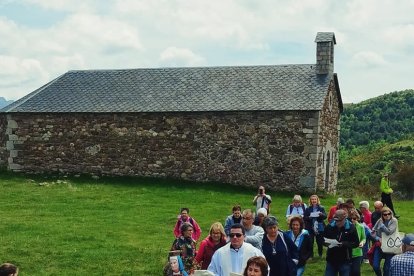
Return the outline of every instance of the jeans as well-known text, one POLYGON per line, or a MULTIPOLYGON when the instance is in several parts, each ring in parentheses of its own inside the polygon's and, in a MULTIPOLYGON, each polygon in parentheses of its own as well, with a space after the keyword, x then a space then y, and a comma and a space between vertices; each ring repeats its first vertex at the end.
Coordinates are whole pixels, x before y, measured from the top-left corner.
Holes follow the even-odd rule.
POLYGON ((300 266, 302 267, 297 267, 297 276, 302 276, 305 270, 305 266, 300 266))
POLYGON ((393 254, 384 254, 380 248, 378 247, 376 248, 375 249, 373 259, 373 269, 376 275, 379 276, 389 276, 390 272, 390 264, 391 258, 395 255, 393 254), (382 257, 383 258, 385 259, 383 267, 383 274, 381 273, 381 269, 380 265, 382 257))
POLYGON ((353 276, 361 276, 361 271, 362 256, 358 256, 360 257, 353 257, 351 261, 351 271, 350 275, 353 276))
POLYGON ((350 274, 350 269, 351 267, 349 263, 337 264, 333 264, 329 262, 327 262, 326 265, 325 276, 337 276, 339 272, 339 276, 349 276, 350 274))

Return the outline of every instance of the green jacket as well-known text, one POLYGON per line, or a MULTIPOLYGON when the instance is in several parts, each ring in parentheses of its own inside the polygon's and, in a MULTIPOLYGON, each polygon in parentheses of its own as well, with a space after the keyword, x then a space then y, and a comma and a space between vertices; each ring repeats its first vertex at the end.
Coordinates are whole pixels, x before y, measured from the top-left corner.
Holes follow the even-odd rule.
MULTIPOLYGON (((359 223, 356 223, 355 226, 356 229, 358 234, 359 242, 364 242, 365 245, 366 239, 366 238, 364 226, 359 223)), ((352 249, 352 257, 356 257, 363 256, 363 253, 362 248, 358 247, 352 249)))
POLYGON ((381 180, 380 187, 381 192, 386 193, 384 194, 389 194, 393 193, 393 191, 391 187, 390 186, 390 181, 385 179, 384 176, 381 180))

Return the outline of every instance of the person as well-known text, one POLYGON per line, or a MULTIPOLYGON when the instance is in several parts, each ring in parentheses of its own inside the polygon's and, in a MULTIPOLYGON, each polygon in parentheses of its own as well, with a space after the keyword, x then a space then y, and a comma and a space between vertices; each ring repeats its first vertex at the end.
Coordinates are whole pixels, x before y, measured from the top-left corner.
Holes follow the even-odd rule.
POLYGON ((190 217, 189 214, 189 208, 183 207, 185 208, 181 208, 180 214, 174 228, 174 234, 176 238, 180 237, 181 233, 180 228, 183 223, 186 222, 191 224, 194 230, 192 236, 193 240, 196 241, 200 238, 202 232, 200 227, 194 218, 190 217))
POLYGON ((268 265, 266 259, 262 257, 258 256, 259 257, 251 257, 248 261, 246 267, 244 271, 243 276, 267 276, 268 274, 268 265))
POLYGON ((390 186, 390 182, 388 173, 385 173, 381 179, 380 185, 381 195, 381 201, 383 204, 383 205, 388 207, 389 208, 390 208, 394 215, 394 217, 398 219, 400 217, 398 216, 397 216, 395 211, 394 208, 391 196, 392 192, 393 194, 393 190, 390 186))
POLYGON ((242 224, 245 230, 245 242, 252 244, 254 246, 260 250, 261 250, 263 235, 264 235, 264 231, 262 227, 261 226, 257 226, 253 224, 254 214, 251 210, 252 209, 247 209, 242 212, 242 224))
POLYGON ((224 228, 225 230, 225 234, 228 236, 230 233, 230 229, 233 224, 237 223, 241 223, 241 218, 242 220, 241 213, 241 206, 239 205, 234 205, 232 209, 232 215, 229 215, 226 219, 224 228))
POLYGON ((327 226, 324 233, 325 243, 328 247, 326 255, 326 261, 325 276, 335 276, 339 273, 340 276, 348 276, 350 272, 350 265, 352 253, 352 249, 359 245, 359 241, 357 232, 355 226, 347 219, 347 212, 341 209, 335 212, 333 219, 327 226))
MULTIPOLYGON (((372 235, 377 241, 381 241, 382 233, 384 233, 387 235, 392 235, 398 228, 398 221, 393 215, 391 209, 387 207, 383 207, 381 211, 382 216, 375 224, 372 229, 372 235)), ((380 246, 376 246, 374 250, 373 259, 373 267, 374 271, 377 276, 382 276, 380 265, 381 259, 385 259, 383 266, 383 276, 389 276, 391 258, 395 255, 388 253, 383 253, 380 246)))
POLYGON ((374 226, 379 219, 380 219, 382 214, 381 211, 383 207, 384 207, 382 202, 380 201, 375 201, 374 204, 374 212, 372 212, 371 217, 371 225, 374 226))
POLYGON ((9 263, 3 263, 0 267, 0 276, 18 276, 19 271, 18 267, 13 264, 9 263))
POLYGON ((260 208, 257 212, 257 214, 254 220, 253 224, 257 226, 264 228, 263 223, 264 219, 268 216, 267 211, 265 208, 260 208))
MULTIPOLYGON (((305 228, 309 233, 311 237, 312 243, 312 247, 316 238, 316 242, 318 249, 318 253, 319 257, 322 257, 323 249, 323 233, 325 226, 324 220, 327 218, 326 213, 324 207, 320 203, 319 197, 316 195, 311 195, 309 199, 309 207, 305 211, 304 217, 305 224, 305 228)), ((313 250, 312 252, 312 258, 313 256, 313 250)))
POLYGON ((184 264, 185 271, 190 271, 193 267, 193 261, 196 255, 196 242, 192 238, 193 231, 193 227, 189 222, 184 222, 180 228, 181 233, 180 237, 176 238, 172 244, 171 251, 175 251, 180 250, 180 255, 184 264))
POLYGON ((405 236, 402 240, 402 254, 394 256, 391 260, 390 265, 390 276, 410 275, 414 275, 414 233, 405 235, 405 236))
POLYGON ((265 257, 270 268, 269 276, 275 276, 282 275, 280 276, 296 275, 296 271, 299 257, 298 249, 290 237, 285 233, 279 231, 278 226, 278 222, 274 216, 269 216, 265 219, 264 223, 266 231, 266 235, 263 237, 262 248, 263 253, 265 257))
POLYGON ((372 214, 369 209, 369 202, 367 201, 363 201, 359 202, 359 209, 362 214, 363 222, 370 228, 372 228, 371 219, 372 214))
POLYGON ((361 267, 363 255, 363 248, 366 242, 366 240, 365 229, 363 225, 359 223, 361 219, 360 215, 356 210, 352 210, 350 214, 350 218, 357 232, 359 241, 358 247, 352 249, 351 270, 350 275, 353 276, 360 276, 361 274, 361 267))
POLYGON ((303 217, 304 214, 307 207, 307 206, 304 202, 303 204, 302 197, 299 195, 294 195, 292 202, 293 203, 289 205, 286 212, 286 218, 288 218, 291 216, 299 215, 303 217))
POLYGON ((242 274, 247 264, 247 261, 252 257, 256 256, 260 256, 264 257, 263 253, 260 250, 248 243, 244 242, 245 236, 245 230, 242 224, 235 224, 231 226, 229 237, 230 237, 230 242, 216 251, 213 256, 207 270, 211 272, 217 276, 228 276, 231 272, 236 273, 242 274))
POLYGON ((175 275, 180 276, 188 276, 188 273, 184 270, 184 266, 180 256, 178 256, 174 255, 169 257, 169 261, 171 272, 166 275, 170 275, 175 276, 175 275))
POLYGON ((268 214, 270 214, 270 205, 272 201, 271 198, 271 196, 266 194, 264 186, 260 186, 258 189, 258 194, 254 197, 253 201, 253 205, 257 206, 256 207, 256 211, 257 211, 261 208, 265 208, 266 209, 268 214))
POLYGON ((336 204, 330 207, 329 213, 328 216, 328 222, 331 222, 335 213, 337 209, 339 209, 340 204, 343 204, 344 202, 343 198, 339 197, 337 200, 336 204))
POLYGON ((215 251, 220 248, 226 244, 226 236, 224 232, 224 228, 220 222, 215 222, 210 226, 209 234, 201 243, 195 259, 198 264, 201 264, 201 269, 206 270, 211 261, 211 259, 215 251))
POLYGON ((313 248, 311 239, 308 231, 304 229, 304 224, 303 220, 301 216, 294 216, 290 218, 289 225, 289 229, 286 233, 292 240, 297 247, 299 256, 297 267, 297 276, 303 275, 305 268, 306 263, 312 254, 313 248))

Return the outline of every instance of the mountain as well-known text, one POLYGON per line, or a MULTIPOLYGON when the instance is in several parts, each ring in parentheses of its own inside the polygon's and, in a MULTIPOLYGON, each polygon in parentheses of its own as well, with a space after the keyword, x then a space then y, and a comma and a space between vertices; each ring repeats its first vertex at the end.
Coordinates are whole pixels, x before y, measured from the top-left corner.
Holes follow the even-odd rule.
POLYGON ((389 172, 396 191, 396 197, 414 199, 414 150, 414 89, 394 92, 355 104, 345 104, 341 120, 341 145, 339 161, 339 167, 338 190, 343 196, 364 195, 372 199, 378 198, 379 192, 379 183, 382 173, 389 172))
POLYGON ((9 104, 13 102, 13 100, 7 100, 3 97, 0 97, 0 108, 1 108, 8 105, 9 104))

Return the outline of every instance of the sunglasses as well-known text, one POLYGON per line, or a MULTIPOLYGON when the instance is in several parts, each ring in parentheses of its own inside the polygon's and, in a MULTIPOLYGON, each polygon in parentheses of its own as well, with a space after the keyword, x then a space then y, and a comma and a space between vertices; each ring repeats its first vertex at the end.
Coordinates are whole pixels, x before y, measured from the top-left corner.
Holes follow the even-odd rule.
POLYGON ((381 215, 386 216, 390 216, 392 214, 390 213, 384 213, 381 215))
POLYGON ((235 237, 239 238, 244 234, 238 233, 231 233, 229 234, 230 238, 234 238, 235 237))

